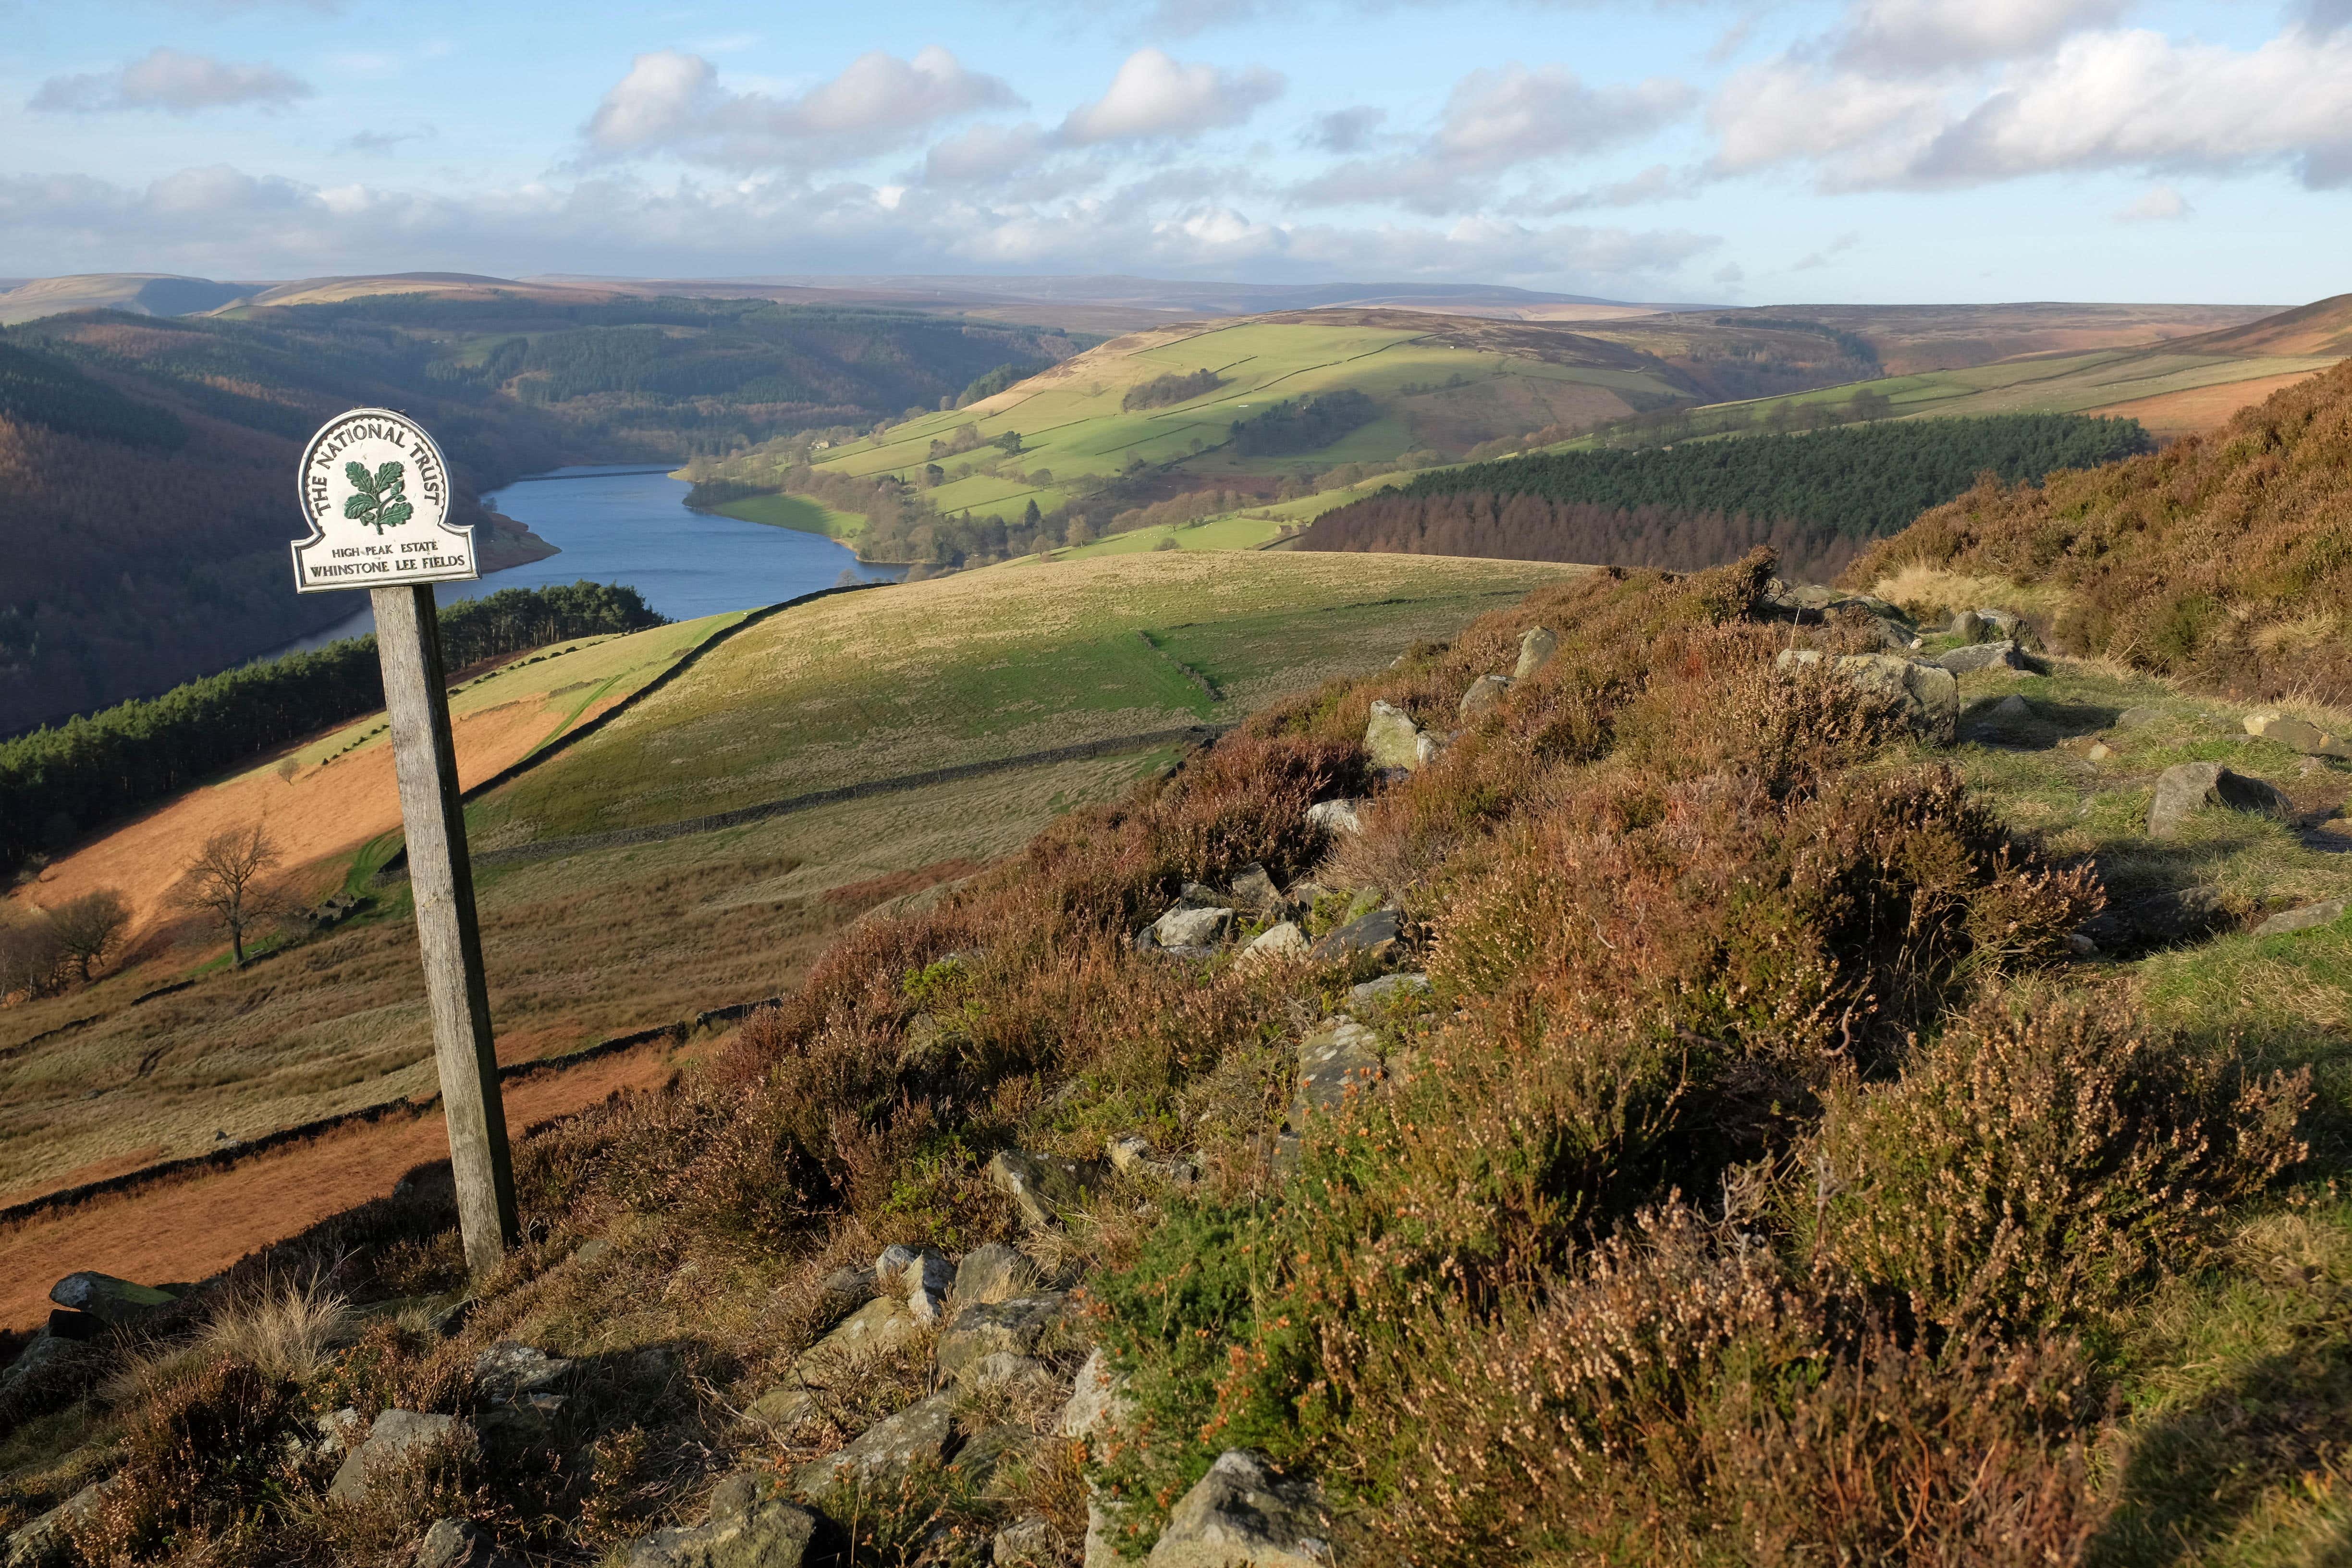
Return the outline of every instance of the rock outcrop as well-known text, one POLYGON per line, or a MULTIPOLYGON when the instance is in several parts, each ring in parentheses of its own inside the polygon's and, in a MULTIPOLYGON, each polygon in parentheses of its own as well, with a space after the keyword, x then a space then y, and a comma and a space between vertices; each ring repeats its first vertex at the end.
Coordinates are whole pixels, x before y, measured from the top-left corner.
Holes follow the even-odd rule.
POLYGON ((2271 741, 2305 755, 2352 759, 2352 743, 2306 721, 2273 711, 2249 713, 2242 722, 2246 733, 2271 741))
POLYGON ((2189 763, 2168 767, 2159 775, 2148 818, 2147 833, 2158 838, 2176 838, 2190 816, 2202 807, 2212 806, 2284 820, 2291 818, 2293 808, 2287 796, 2269 782, 2240 774, 2213 763, 2189 763))
POLYGON ((1061 1210, 1087 1203, 1100 1185, 1103 1173, 1098 1164, 1009 1149, 993 1155, 984 1173, 991 1184, 1012 1198, 1024 1224, 1033 1230, 1058 1226, 1061 1210))
POLYGON ((1864 689, 1888 697, 1913 730, 1937 743, 1949 744, 1956 739, 1959 708, 1957 680, 1948 669, 1890 655, 1825 656, 1813 649, 1791 649, 1778 655, 1775 667, 1786 672, 1825 662, 1831 670, 1864 689))
POLYGON ((1515 681, 1527 679, 1549 663, 1558 647, 1558 637, 1547 627, 1538 626, 1527 629, 1521 636, 1519 654, 1510 678, 1515 681))
POLYGON ((798 1568, 809 1559, 818 1522, 813 1514, 768 1493, 760 1477, 740 1474, 722 1481, 712 1496, 709 1516, 704 1523, 690 1529, 660 1531, 636 1543, 627 1559, 628 1568, 798 1568))
POLYGON ((1242 1449, 1222 1453, 1206 1476, 1178 1501, 1148 1560, 1152 1568, 1328 1568, 1334 1561, 1328 1514, 1318 1488, 1310 1482, 1279 1478, 1259 1456, 1242 1449))
POLYGON ((435 1448, 445 1447, 456 1452, 473 1447, 477 1440, 472 1426, 449 1415, 414 1412, 395 1408, 382 1411, 371 1425, 367 1440, 350 1451, 329 1485, 328 1497, 338 1501, 355 1501, 364 1497, 377 1479, 435 1448))
POLYGON ((1363 742, 1373 767, 1410 771, 1423 764, 1420 742, 1423 738, 1421 730, 1405 712, 1383 700, 1373 700, 1363 742))

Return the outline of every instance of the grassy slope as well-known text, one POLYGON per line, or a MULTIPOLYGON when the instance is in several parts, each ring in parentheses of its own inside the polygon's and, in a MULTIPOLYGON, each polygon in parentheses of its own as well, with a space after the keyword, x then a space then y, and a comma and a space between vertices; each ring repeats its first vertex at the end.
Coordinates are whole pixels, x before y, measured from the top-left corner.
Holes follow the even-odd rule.
POLYGON ((719 513, 745 521, 822 535, 852 542, 864 531, 867 522, 864 515, 824 506, 804 497, 782 495, 760 495, 723 503, 715 509, 719 513))
MULTIPOLYGON (((1300 556, 1161 557, 959 578, 824 601, 732 638, 641 710, 472 807, 475 848, 715 811, 843 784, 1238 716, 1281 689, 1383 664, 1414 637, 1443 635, 1480 611, 1570 568, 1401 558, 1347 572, 1300 556), (1202 670, 1224 697, 1213 702, 1178 665, 1202 670)), ((848 804, 727 833, 482 871, 478 879, 501 1058, 528 1060, 721 1004, 779 993, 861 902, 826 901, 829 889, 1010 853, 1056 812, 1118 794, 1164 756, 1137 752, 848 804)), ((134 1010, 129 997, 177 974, 215 945, 171 946, 95 988, 0 1013, 0 1048, 92 1013, 108 1019, 0 1063, 0 1194, 56 1185, 129 1155, 158 1159, 428 1087, 433 1074, 407 907, 396 891, 369 916, 287 956, 134 1010)), ((296 783, 281 783, 274 761, 186 798, 54 868, 44 898, 122 881, 143 864, 159 891, 184 854, 191 812, 240 824, 260 806, 281 834, 316 816, 323 837, 297 857, 380 858, 396 817, 380 721, 363 721, 299 750, 296 783), (320 809, 293 809, 307 790, 320 809)), ((662 668, 639 657, 652 645, 699 640, 698 622, 509 667, 456 694, 461 751, 475 723, 497 723, 517 756, 573 716, 662 668)), ((311 874, 323 892, 341 862, 321 858, 311 874)))
POLYGON ((962 575, 824 603, 749 631, 625 720, 477 805, 476 842, 490 847, 700 816, 857 781, 1237 716, 1281 689, 1374 659, 1422 633, 1572 568, 1392 556, 1350 566, 1311 563, 1304 557, 1155 553, 962 575), (1215 700, 1185 676, 1179 663, 1202 670, 1223 696, 1215 700))

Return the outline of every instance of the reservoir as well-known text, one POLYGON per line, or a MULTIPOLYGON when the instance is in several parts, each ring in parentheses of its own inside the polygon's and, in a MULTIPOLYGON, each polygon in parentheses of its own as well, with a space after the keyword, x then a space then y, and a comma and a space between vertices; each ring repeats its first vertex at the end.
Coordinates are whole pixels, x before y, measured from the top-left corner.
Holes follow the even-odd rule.
MULTIPOLYGON (((677 621, 771 604, 849 581, 897 580, 905 569, 862 565, 850 548, 821 535, 687 510, 688 483, 643 466, 570 467, 524 479, 482 496, 483 505, 523 523, 561 552, 545 559, 487 574, 477 581, 436 584, 436 597, 443 605, 512 587, 531 588, 585 580, 635 587, 656 611, 677 621)), ((331 627, 260 657, 266 658, 370 633, 373 619, 364 590, 348 594, 354 613, 331 627)))

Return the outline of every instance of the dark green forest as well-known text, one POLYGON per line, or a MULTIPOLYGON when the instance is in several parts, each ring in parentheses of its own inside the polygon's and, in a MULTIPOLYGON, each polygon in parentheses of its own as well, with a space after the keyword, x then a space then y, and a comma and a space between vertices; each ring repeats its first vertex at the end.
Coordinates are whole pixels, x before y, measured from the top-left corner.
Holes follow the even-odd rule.
POLYGON ((2137 422, 2070 416, 2021 415, 1975 418, 1887 422, 1803 435, 1739 437, 1641 451, 1583 451, 1480 463, 1427 475, 1323 514, 1301 540, 1301 549, 1415 552, 1694 570, 1738 559, 1759 545, 1769 545, 1796 575, 1825 579, 1840 571, 1866 541, 1896 531, 1924 511, 1969 490, 1979 474, 1991 471, 2008 483, 2034 482, 2052 471, 2091 467, 2153 447, 2137 422))
POLYGON ((1210 393, 1224 384, 1224 378, 1213 369, 1203 368, 1188 374, 1163 374, 1128 389, 1122 398, 1122 409, 1128 411, 1176 405, 1210 393))
MULTIPOLYGON (((370 636, 194 680, 153 699, 131 700, 0 743, 0 876, 14 871, 33 855, 63 847, 93 829, 153 804, 263 752, 379 709, 383 700, 374 637, 370 636)), ((583 582, 533 590, 511 589, 446 606, 439 616, 445 664, 454 673, 482 662, 571 638, 631 631, 665 624, 634 588, 583 582)))
POLYGON ((1475 492, 1628 508, 1654 504, 1685 512, 1718 512, 1820 524, 1864 539, 1906 526, 1921 512, 1967 490, 1980 473, 1991 472, 2007 484, 2032 481, 2055 469, 2089 468, 2153 449, 2154 443, 2137 421, 2067 415, 2024 414, 1964 418, 1888 421, 1801 435, 1764 435, 1685 443, 1654 450, 1565 452, 1479 463, 1417 477, 1391 494, 1404 499, 1475 492))
POLYGON ((1234 452, 1244 457, 1293 455, 1318 451, 1380 417, 1380 407, 1371 398, 1358 390, 1346 389, 1277 404, 1261 415, 1233 423, 1230 431, 1234 452))

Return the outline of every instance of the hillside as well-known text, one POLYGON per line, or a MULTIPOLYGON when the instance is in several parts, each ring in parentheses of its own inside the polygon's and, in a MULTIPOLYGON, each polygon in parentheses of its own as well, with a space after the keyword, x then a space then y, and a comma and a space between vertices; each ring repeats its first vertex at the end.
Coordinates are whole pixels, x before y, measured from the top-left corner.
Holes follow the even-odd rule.
POLYGON ((868 558, 953 563, 997 559, 1164 522, 1259 508, 1388 473, 1428 466, 1528 432, 1586 429, 1647 409, 1850 378, 1864 367, 1833 335, 1801 322, 1783 329, 1681 327, 1637 349, 1582 328, 1352 306, 1181 325, 1126 335, 954 410, 904 420, 860 441, 782 442, 693 468, 709 504, 733 510, 761 492, 790 491, 870 519, 859 548, 868 558), (1286 419, 1297 433, 1253 440, 1252 432, 1286 419), (1345 418, 1322 417, 1357 398, 1345 418))
MULTIPOLYGON (((934 886, 865 873, 862 921, 820 937, 803 868, 843 852, 814 822, 680 862, 681 837, 593 851, 652 903, 601 893, 579 862, 502 869, 488 893, 500 931, 530 898, 607 928, 573 953, 491 967, 549 993, 618 967, 653 980, 708 945, 794 960, 788 994, 677 1076, 528 1137, 517 1162, 528 1238, 494 1277, 464 1278, 446 1178, 428 1168, 144 1316, 142 1342, 41 1339, 1 1392, 0 1503, 12 1525, 109 1480, 51 1528, 75 1568, 143 1552, 391 1568, 437 1519, 462 1517, 501 1552, 552 1563, 951 1563, 1213 1562, 1239 1536, 1263 1563, 1814 1563, 2196 1568, 2326 1561, 2352 1499, 2339 1467, 2352 1247, 2343 1085, 2347 774, 2250 736, 2231 764, 2284 785, 2278 816, 2210 807, 2150 833, 2157 780, 2210 753, 2242 714, 2105 665, 1964 668, 1923 735, 1884 689, 1790 655, 1843 655, 1874 633, 1780 618, 1761 556, 1704 574, 1565 574, 1437 638, 1271 703, 1234 732, 942 868, 934 886), (352 1424, 320 1443, 316 1415, 349 1405, 352 1424)), ((973 826, 969 801, 910 795, 865 824, 866 855, 933 855, 973 826)), ((1117 564, 1197 588, 1243 573, 1397 574, 1410 560, 1260 557, 1117 564)), ((848 598, 1019 593, 1034 612, 1100 567, 1033 567, 848 598)), ((654 701, 646 762, 711 749, 719 706, 654 701)), ((739 671, 735 707, 800 674, 783 640, 739 671)), ((891 696, 951 684, 941 648, 910 652, 891 696)), ((749 726, 755 736, 824 716, 813 684, 749 726)), ((1022 635, 1008 615, 972 652, 985 677, 1022 635)), ((351 984, 349 950, 303 970, 351 984)), ((889 703, 853 691, 843 704, 887 725, 889 703)), ((896 646, 848 639, 835 663, 896 646)))
MULTIPOLYGON (((868 908, 1009 853, 1061 810, 1115 795, 1174 756, 1188 729, 1235 722, 1282 691, 1373 668, 1570 567, 1400 557, 1366 566, 1304 556, 1145 558, 989 574, 835 596, 790 609, 726 639, 623 718, 475 801, 468 808, 502 1060, 524 1062, 788 987, 831 934, 868 908), (765 819, 759 809, 813 795, 819 800, 765 819)), ((144 1150, 144 1161, 204 1152, 223 1129, 237 1139, 420 1089, 432 1071, 404 886, 369 882, 397 844, 397 806, 382 715, 369 715, 246 764, 61 856, 17 896, 47 907, 114 888, 137 915, 123 968, 94 985, 0 1009, 0 1196, 67 1184, 144 1150), (362 916, 245 973, 212 972, 226 942, 168 906, 165 891, 207 835, 260 820, 282 844, 285 877, 305 907, 345 888, 371 898, 362 916), (195 973, 196 988, 136 1007, 131 998, 195 973)), ((462 779, 469 787, 616 706, 737 618, 730 616, 558 647, 465 684, 451 697, 462 779)), ((223 1236, 222 1265, 266 1237, 223 1236)))
POLYGON ((213 310, 252 292, 250 286, 173 275, 147 274, 94 274, 34 279, 0 291, 0 327, 77 310, 112 310, 135 314, 173 317, 213 310))
POLYGON ((1853 563, 1846 578, 1915 605, 1979 591, 1971 579, 2014 585, 2035 595, 2058 645, 2253 700, 2296 696, 2335 703, 2352 701, 2352 544, 2344 521, 2352 512, 2352 364, 2340 364, 2238 413, 2221 429, 2105 468, 2053 476, 2046 485, 1984 486, 1929 513, 1853 563))
POLYGON ((1963 493, 1983 474, 2011 482, 2040 480, 2053 469, 2090 468, 2153 445, 2130 421, 2042 415, 1874 423, 1803 435, 1739 436, 1651 449, 1566 451, 1440 469, 1324 513, 1294 543, 1300 550, 1398 551, 1693 570, 1737 560, 1757 546, 1770 546, 1800 578, 1835 575, 1869 540, 1895 531, 1928 508, 1963 493))
POLYGON ((330 416, 354 405, 395 404, 412 410, 435 431, 457 479, 452 521, 483 530, 485 564, 492 569, 552 554, 552 546, 478 506, 477 495, 517 473, 562 463, 574 453, 563 427, 527 409, 492 407, 436 391, 406 364, 347 342, 295 340, 218 322, 87 312, 12 329, 0 341, 0 532, 10 567, 0 580, 0 734, 150 693, 236 663, 349 616, 348 595, 293 595, 285 548, 300 529, 290 487, 301 444, 330 416))

